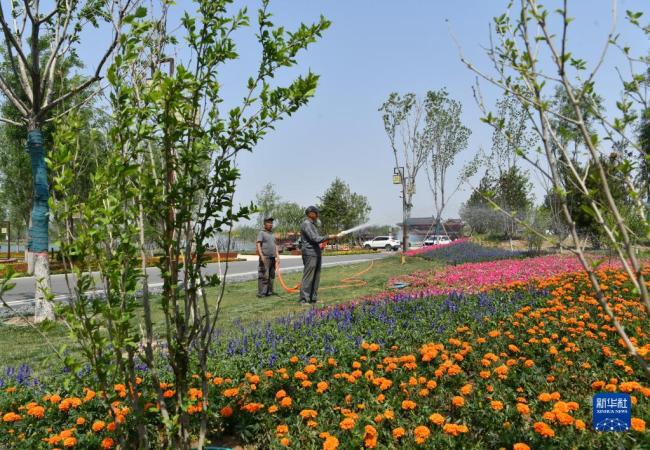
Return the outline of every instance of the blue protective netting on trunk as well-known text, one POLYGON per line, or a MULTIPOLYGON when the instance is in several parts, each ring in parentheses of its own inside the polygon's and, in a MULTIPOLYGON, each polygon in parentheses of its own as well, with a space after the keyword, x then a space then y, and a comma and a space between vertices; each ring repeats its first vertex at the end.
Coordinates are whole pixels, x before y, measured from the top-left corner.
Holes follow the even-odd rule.
POLYGON ((29 230, 28 249, 32 252, 39 253, 48 251, 49 235, 48 231, 49 217, 49 208, 48 204, 49 192, 47 169, 45 161, 45 150, 43 144, 43 136, 41 130, 33 130, 28 132, 27 141, 27 150, 30 155, 32 168, 33 182, 33 202, 31 216, 31 226, 29 230))

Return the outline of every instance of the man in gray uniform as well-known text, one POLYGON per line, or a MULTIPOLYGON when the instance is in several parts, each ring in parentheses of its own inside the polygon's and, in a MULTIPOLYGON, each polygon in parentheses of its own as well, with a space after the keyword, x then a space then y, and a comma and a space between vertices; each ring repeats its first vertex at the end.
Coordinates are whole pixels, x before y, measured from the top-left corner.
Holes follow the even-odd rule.
POLYGON ((320 244, 327 240, 333 240, 337 238, 337 235, 320 235, 316 227, 316 222, 320 211, 314 206, 310 206, 305 210, 307 218, 303 222, 301 226, 301 243, 302 258, 304 266, 300 292, 299 302, 306 304, 313 304, 317 302, 317 293, 319 285, 322 261, 322 252, 320 244))
POLYGON ((275 237, 272 231, 274 218, 270 217, 264 219, 264 229, 259 232, 256 244, 258 256, 259 254, 258 279, 258 289, 257 298, 265 297, 273 295, 273 285, 276 269, 279 264, 279 258, 278 249, 276 245, 275 237))

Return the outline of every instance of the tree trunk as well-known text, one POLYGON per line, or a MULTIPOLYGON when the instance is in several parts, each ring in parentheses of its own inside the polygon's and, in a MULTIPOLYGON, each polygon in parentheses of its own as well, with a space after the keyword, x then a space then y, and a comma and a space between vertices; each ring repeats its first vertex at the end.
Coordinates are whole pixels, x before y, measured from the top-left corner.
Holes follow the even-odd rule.
POLYGON ((35 293, 35 302, 34 319, 36 323, 55 319, 53 305, 47 299, 50 289, 49 256, 48 250, 49 240, 49 208, 48 204, 49 192, 47 169, 45 161, 45 153, 42 131, 35 127, 28 132, 27 139, 27 150, 30 154, 33 179, 33 200, 31 216, 31 226, 29 230, 28 251, 33 262, 33 269, 36 280, 35 293))

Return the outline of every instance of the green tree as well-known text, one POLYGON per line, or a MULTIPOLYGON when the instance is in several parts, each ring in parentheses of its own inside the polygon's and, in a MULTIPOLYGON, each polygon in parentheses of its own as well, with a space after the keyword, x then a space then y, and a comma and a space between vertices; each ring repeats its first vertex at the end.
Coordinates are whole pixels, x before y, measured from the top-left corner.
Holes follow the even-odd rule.
POLYGON ((469 225, 472 232, 480 234, 493 233, 498 229, 499 214, 492 206, 489 200, 494 196, 494 192, 496 180, 490 175, 489 171, 486 170, 477 187, 473 189, 468 200, 462 204, 459 213, 462 220, 469 225))
POLYGON ((208 244, 231 229, 234 223, 251 215, 252 207, 237 208, 233 200, 240 175, 235 162, 238 153, 252 150, 277 123, 303 107, 314 94, 319 77, 311 72, 282 84, 284 70, 295 66, 298 54, 316 41, 330 24, 325 18, 290 31, 273 23, 268 0, 263 0, 256 17, 253 34, 260 44, 259 64, 254 75, 243 81, 245 92, 242 102, 227 109, 223 103, 222 68, 239 58, 236 36, 240 36, 252 23, 245 8, 232 10, 233 0, 196 0, 192 14, 185 13, 181 20, 188 59, 167 73, 160 69, 177 41, 165 31, 165 13, 160 20, 151 19, 143 7, 127 18, 128 28, 108 73, 114 122, 110 130, 111 147, 105 163, 97 168, 87 200, 83 203, 70 187, 74 181, 71 153, 78 146, 76 126, 69 115, 60 122, 51 159, 56 191, 62 194, 52 208, 59 223, 67 224, 70 217, 78 217, 73 236, 68 227, 60 245, 67 265, 75 255, 76 284, 71 290, 71 304, 64 307, 66 319, 93 371, 98 390, 109 391, 115 382, 123 383, 134 427, 118 427, 114 436, 121 448, 172 448, 176 449, 205 448, 208 436, 208 416, 213 414, 206 395, 200 398, 199 427, 192 427, 188 407, 191 386, 198 382, 203 393, 209 392, 207 376, 194 381, 191 374, 208 372, 226 280, 205 273, 205 254, 208 244), (148 224, 159 230, 155 241, 163 253, 158 264, 163 280, 160 302, 153 303, 148 289, 145 259, 145 229, 148 224), (145 411, 134 369, 139 361, 146 363, 160 410, 159 428, 147 426, 151 415, 145 411), (106 298, 104 302, 89 299, 86 293, 94 285, 93 270, 97 270, 106 298), (174 388, 172 398, 164 398, 159 369, 168 367, 174 388), (159 307, 164 319, 161 334, 154 334, 151 309, 159 307), (140 285, 144 288, 141 301, 134 296, 140 285), (145 314, 135 314, 141 302, 145 314), (153 351, 164 346, 165 352, 153 351))
POLYGON ((464 221, 468 223, 474 232, 481 233, 487 232, 500 235, 510 240, 514 237, 518 229, 518 222, 524 220, 532 205, 531 194, 532 186, 528 180, 527 174, 522 172, 514 165, 497 177, 493 177, 487 170, 478 187, 474 189, 469 199, 461 208, 460 214, 464 221))
POLYGON ((351 191, 349 185, 344 182, 340 179, 336 178, 325 192, 319 199, 320 219, 322 221, 323 229, 328 233, 334 233, 360 225, 368 221, 371 208, 366 197, 351 191))
POLYGON ((495 203, 505 212, 501 213, 502 223, 502 231, 506 238, 511 239, 516 235, 518 228, 518 222, 524 220, 532 203, 531 196, 532 184, 530 183, 528 174, 521 171, 516 165, 511 167, 496 180, 495 191, 495 203))
POLYGON ((294 202, 283 202, 278 203, 273 214, 273 215, 276 220, 275 225, 275 229, 279 232, 286 233, 299 231, 302 222, 305 218, 305 208, 294 202))
POLYGON ((264 219, 274 215, 280 201, 280 197, 275 190, 275 186, 271 183, 267 183, 262 189, 261 191, 256 194, 255 206, 257 213, 256 221, 258 228, 262 228, 264 219))

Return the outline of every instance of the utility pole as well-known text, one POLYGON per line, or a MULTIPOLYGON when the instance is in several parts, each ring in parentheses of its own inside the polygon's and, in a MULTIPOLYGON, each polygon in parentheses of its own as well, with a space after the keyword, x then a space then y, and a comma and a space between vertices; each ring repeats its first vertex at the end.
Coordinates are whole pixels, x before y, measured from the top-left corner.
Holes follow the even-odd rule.
MULTIPOLYGON (((407 220, 408 216, 407 189, 407 180, 404 174, 404 166, 399 166, 394 168, 393 177, 393 184, 397 184, 401 185, 402 210, 403 214, 402 229, 402 249, 405 253, 408 249, 408 231, 407 220)), ((402 255, 402 262, 404 262, 404 258, 402 255)))
POLYGON ((2 223, 2 234, 6 234, 7 238, 7 260, 11 259, 11 225, 10 221, 5 221, 3 222, 2 223))

